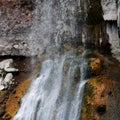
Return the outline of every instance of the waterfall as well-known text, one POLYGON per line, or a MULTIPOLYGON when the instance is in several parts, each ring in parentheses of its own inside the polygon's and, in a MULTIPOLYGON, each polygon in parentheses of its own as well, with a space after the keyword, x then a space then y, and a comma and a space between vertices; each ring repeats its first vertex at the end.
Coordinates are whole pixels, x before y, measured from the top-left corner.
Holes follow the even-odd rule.
POLYGON ((83 94, 83 89, 85 84, 87 80, 85 80, 85 76, 87 65, 87 61, 84 56, 87 52, 84 52, 82 57, 78 57, 76 56, 72 53, 66 53, 65 55, 61 55, 53 58, 45 60, 42 64, 41 70, 38 77, 34 80, 32 81, 31 85, 26 94, 22 99, 21 107, 20 108, 17 113, 13 119, 14 120, 79 120, 80 116, 82 98, 83 94), (75 74, 76 74, 78 73, 79 78, 75 80, 75 74))
POLYGON ((85 57, 86 52, 85 50, 82 56, 76 56, 74 52, 70 51, 66 53, 59 54, 59 52, 57 48, 61 48, 61 45, 67 42, 72 43, 77 41, 78 34, 80 34, 79 41, 83 41, 83 23, 84 19, 83 15, 84 7, 84 1, 82 0, 36 0, 35 18, 33 21, 33 25, 31 29, 31 33, 28 38, 32 40, 32 43, 30 43, 30 47, 33 48, 31 52, 40 54, 40 50, 46 51, 47 59, 43 63, 38 77, 33 80, 26 94, 22 99, 20 108, 12 120, 80 120, 81 105, 84 87, 87 80, 85 79, 87 66, 87 61, 85 57), (33 43, 37 43, 37 45, 33 43), (51 53, 51 55, 47 54, 51 53), (82 29, 81 31, 78 30, 82 29), (77 24, 80 23, 80 25, 77 24))
MULTIPOLYGON (((61 47, 61 44, 63 44, 67 42, 71 42, 76 43, 78 39, 78 41, 82 41, 81 38, 79 40, 79 33, 82 37, 82 30, 80 33, 80 28, 82 28, 83 27, 84 15, 82 14, 84 6, 84 1, 82 0, 41 0, 36 0, 36 8, 34 12, 34 15, 33 24, 31 28, 31 32, 28 39, 30 40, 29 45, 31 49, 31 53, 36 54, 38 53, 39 54, 46 50, 51 51, 48 49, 52 49, 55 45, 56 48, 61 47)), ((54 51, 56 50, 55 48, 54 51)))

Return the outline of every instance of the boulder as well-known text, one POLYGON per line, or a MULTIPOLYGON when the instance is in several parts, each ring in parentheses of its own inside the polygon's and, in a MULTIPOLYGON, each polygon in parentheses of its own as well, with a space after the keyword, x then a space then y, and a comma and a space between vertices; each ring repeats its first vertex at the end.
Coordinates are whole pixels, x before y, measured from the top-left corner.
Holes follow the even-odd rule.
POLYGON ((7 72, 14 72, 19 70, 17 69, 12 67, 13 61, 13 59, 7 59, 0 62, 0 69, 3 69, 7 72))
POLYGON ((11 84, 12 84, 13 78, 13 77, 12 73, 9 72, 15 72, 19 70, 13 67, 13 59, 7 59, 0 62, 0 76, 1 74, 0 81, 0 91, 5 89, 6 88, 11 84))
POLYGON ((12 73, 8 73, 5 77, 3 81, 4 85, 8 86, 6 85, 9 84, 10 84, 13 79, 13 77, 12 73))

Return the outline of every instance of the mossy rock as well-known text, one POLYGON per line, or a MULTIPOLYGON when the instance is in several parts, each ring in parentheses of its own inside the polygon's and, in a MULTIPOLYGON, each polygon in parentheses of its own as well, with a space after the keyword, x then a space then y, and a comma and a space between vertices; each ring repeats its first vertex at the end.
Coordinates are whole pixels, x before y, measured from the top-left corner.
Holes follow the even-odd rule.
POLYGON ((105 114, 107 109, 107 105, 106 101, 110 100, 109 99, 109 97, 113 96, 111 95, 113 92, 113 82, 109 79, 106 77, 102 76, 99 76, 95 77, 90 80, 86 83, 84 93, 82 105, 81 117, 80 120, 100 120, 101 116, 105 114))

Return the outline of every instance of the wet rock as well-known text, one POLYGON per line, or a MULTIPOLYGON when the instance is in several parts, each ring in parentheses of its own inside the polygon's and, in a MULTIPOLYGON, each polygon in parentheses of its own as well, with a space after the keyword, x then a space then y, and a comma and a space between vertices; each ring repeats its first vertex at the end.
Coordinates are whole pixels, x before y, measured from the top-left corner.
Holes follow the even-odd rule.
POLYGON ((101 53, 105 55, 112 55, 111 50, 111 44, 108 42, 104 42, 106 43, 102 42, 101 45, 101 53))
POLYGON ((102 63, 101 59, 97 58, 91 58, 90 62, 91 60, 90 64, 91 70, 94 75, 96 75, 100 74, 102 67, 102 63))
POLYGON ((100 120, 100 117, 104 114, 106 113, 106 106, 108 107, 109 106, 108 103, 106 104, 106 101, 108 101, 108 95, 107 93, 110 89, 111 91, 113 90, 112 81, 107 78, 100 76, 92 78, 87 84, 86 83, 84 94, 83 101, 84 105, 83 103, 82 113, 81 120, 90 120, 94 119, 96 120, 100 120), (101 96, 102 93, 102 98, 101 96))
POLYGON ((72 49, 73 48, 71 44, 70 43, 66 43, 65 45, 64 43, 64 50, 67 51, 72 49))
POLYGON ((4 115, 5 111, 5 108, 4 107, 0 107, 0 117, 4 115))
POLYGON ((118 34, 120 39, 120 26, 118 29, 118 34))
POLYGON ((63 68, 63 71, 66 73, 67 72, 69 68, 67 64, 65 64, 63 68))
POLYGON ((74 72, 73 75, 75 81, 79 81, 80 79, 80 69, 81 68, 77 67, 74 72))
POLYGON ((94 74, 90 67, 88 66, 86 70, 85 69, 86 72, 84 77, 85 79, 89 79, 94 76, 94 74))
POLYGON ((13 117, 18 109, 19 108, 21 99, 25 93, 28 88, 29 85, 31 81, 31 78, 27 79, 22 82, 9 94, 9 98, 8 98, 6 103, 5 106, 6 110, 5 108, 6 112, 4 116, 5 118, 8 114, 10 117, 13 117))

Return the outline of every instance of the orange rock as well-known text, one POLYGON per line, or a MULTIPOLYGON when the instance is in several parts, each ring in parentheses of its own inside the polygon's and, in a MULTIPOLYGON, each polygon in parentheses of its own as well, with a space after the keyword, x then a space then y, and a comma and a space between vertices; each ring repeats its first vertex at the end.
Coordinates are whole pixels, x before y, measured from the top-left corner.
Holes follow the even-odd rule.
POLYGON ((6 112, 4 116, 4 117, 9 115, 9 116, 13 117, 18 109, 20 104, 20 100, 25 93, 27 88, 28 88, 29 84, 30 84, 31 78, 30 78, 26 80, 25 80, 14 89, 9 96, 9 97, 6 103, 6 112))
MULTIPOLYGON (((108 78, 103 76, 100 76, 93 78, 86 84, 85 91, 85 96, 84 94, 85 98, 83 104, 82 112, 81 116, 81 120, 91 120, 95 119, 96 120, 100 120, 102 115, 105 114, 109 105, 109 102, 107 102, 111 99, 113 99, 114 91, 114 82, 108 78)), ((111 102, 112 104, 112 101, 111 102)))
POLYGON ((94 58, 96 59, 92 59, 90 65, 91 68, 93 72, 99 74, 101 70, 102 64, 102 62, 100 58, 94 58))

